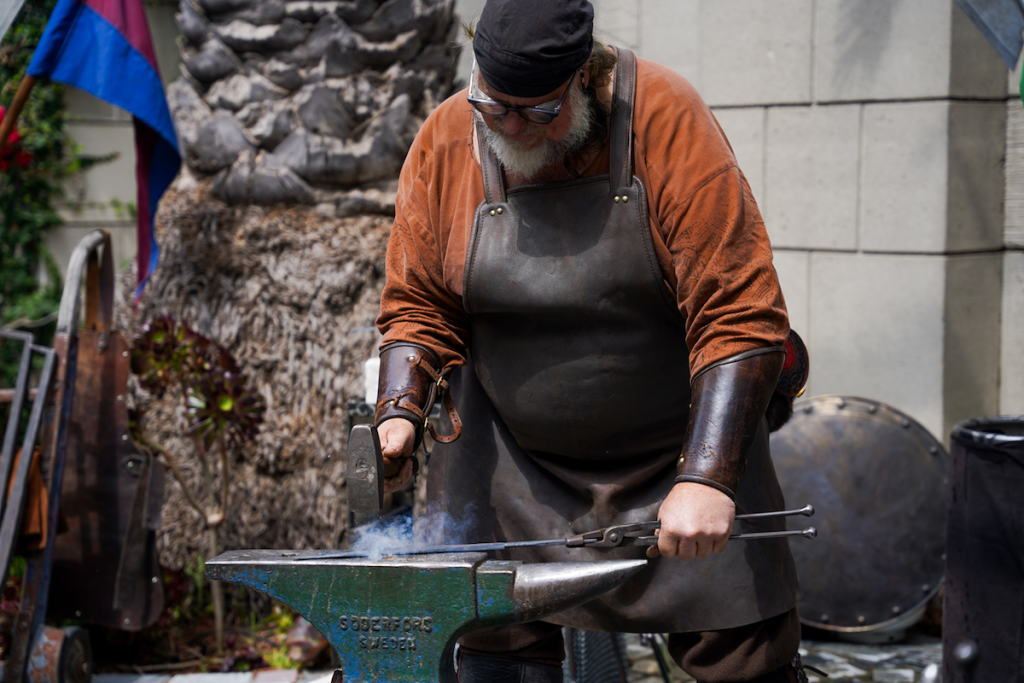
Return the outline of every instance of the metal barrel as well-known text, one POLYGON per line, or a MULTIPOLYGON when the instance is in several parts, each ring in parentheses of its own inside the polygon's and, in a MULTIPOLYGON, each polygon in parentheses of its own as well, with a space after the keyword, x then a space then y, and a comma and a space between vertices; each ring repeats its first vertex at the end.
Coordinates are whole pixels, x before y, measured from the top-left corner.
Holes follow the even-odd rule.
POLYGON ((952 448, 948 484, 947 549, 943 627, 943 680, 949 683, 975 683, 1019 680, 1024 667, 1024 631, 1022 627, 1021 607, 1024 603, 1024 583, 1021 572, 1024 562, 1024 489, 1024 416, 999 416, 972 419, 956 424, 951 435, 952 448))

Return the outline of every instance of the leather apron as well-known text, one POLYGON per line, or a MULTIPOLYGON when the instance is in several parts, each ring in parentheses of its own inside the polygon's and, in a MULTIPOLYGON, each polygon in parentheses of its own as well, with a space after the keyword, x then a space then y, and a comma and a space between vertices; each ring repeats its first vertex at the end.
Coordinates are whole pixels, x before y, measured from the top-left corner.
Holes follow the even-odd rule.
MULTIPOLYGON (((457 442, 436 446, 429 467, 428 495, 432 510, 444 511, 444 533, 448 542, 483 542, 558 538, 612 525, 656 519, 661 502, 673 486, 690 404, 690 382, 684 320, 662 276, 651 237, 644 186, 632 173, 632 121, 636 58, 620 49, 612 109, 609 174, 505 190, 499 165, 485 144, 479 145, 486 198, 476 211, 465 267, 464 306, 471 319, 470 364, 455 371, 450 387, 465 429, 457 442)), ((547 620, 579 628, 632 632, 676 632, 723 629, 753 623, 792 609, 796 599, 796 576, 786 540, 731 542, 722 554, 687 562, 659 557, 629 582, 595 600, 547 620)), ((763 420, 737 491, 737 506, 749 512, 783 509, 784 502, 769 455, 767 433, 763 420)), ((501 557, 529 562, 578 561, 644 557, 644 548, 601 549, 549 547, 507 551, 501 557)), ((784 521, 759 522, 756 531, 784 529, 784 521)))

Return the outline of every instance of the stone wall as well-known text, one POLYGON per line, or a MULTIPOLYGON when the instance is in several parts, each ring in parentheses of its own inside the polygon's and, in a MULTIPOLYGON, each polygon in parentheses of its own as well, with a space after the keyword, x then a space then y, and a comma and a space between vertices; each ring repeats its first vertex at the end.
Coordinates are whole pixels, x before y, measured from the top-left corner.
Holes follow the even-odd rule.
POLYGON ((230 204, 330 204, 348 213, 387 212, 389 195, 410 145, 425 116, 450 93, 452 77, 453 0, 336 0, 327 2, 263 0, 182 0, 176 21, 183 38, 181 77, 169 86, 168 98, 188 171, 202 179, 212 176, 212 195, 230 204))

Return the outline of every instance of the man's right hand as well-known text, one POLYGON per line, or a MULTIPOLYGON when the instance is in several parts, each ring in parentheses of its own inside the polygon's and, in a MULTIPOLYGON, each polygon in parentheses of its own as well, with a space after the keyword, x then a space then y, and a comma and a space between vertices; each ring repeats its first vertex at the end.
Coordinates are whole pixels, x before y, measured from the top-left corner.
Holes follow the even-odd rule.
POLYGON ((382 422, 377 429, 384 461, 384 492, 390 492, 401 490, 411 481, 413 474, 413 464, 412 455, 415 442, 415 428, 407 419, 395 418, 382 422))
POLYGON ((728 538, 732 530, 735 513, 735 504, 725 493, 700 483, 684 482, 675 485, 659 509, 658 518, 661 522, 661 527, 656 533, 659 543, 647 550, 647 557, 656 557, 660 554, 666 557, 678 557, 684 561, 706 557, 713 553, 722 553, 728 542, 728 538))

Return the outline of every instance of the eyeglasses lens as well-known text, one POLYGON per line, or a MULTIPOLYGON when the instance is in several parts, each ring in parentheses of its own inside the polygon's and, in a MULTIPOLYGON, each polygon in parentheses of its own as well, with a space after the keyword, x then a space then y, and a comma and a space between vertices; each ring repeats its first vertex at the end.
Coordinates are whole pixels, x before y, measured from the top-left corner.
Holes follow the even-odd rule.
POLYGON ((552 122, 555 118, 555 114, 535 111, 533 110, 526 109, 519 111, 523 118, 530 122, 540 124, 547 124, 552 122))
MULTIPOLYGON (((469 101, 476 110, 487 115, 500 117, 505 116, 514 111, 527 121, 536 124, 549 124, 557 117, 568 93, 576 74, 574 73, 561 97, 548 112, 547 106, 535 107, 510 107, 501 103, 483 99, 478 99, 472 95, 477 94, 476 81, 476 66, 474 62, 470 80, 470 94, 469 101)), ((546 106, 553 103, 545 103, 546 106)))
POLYGON ((471 102, 475 108, 482 113, 494 116, 502 116, 507 114, 509 110, 505 106, 495 102, 477 101, 471 102))

